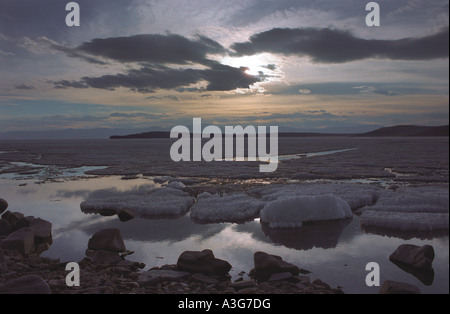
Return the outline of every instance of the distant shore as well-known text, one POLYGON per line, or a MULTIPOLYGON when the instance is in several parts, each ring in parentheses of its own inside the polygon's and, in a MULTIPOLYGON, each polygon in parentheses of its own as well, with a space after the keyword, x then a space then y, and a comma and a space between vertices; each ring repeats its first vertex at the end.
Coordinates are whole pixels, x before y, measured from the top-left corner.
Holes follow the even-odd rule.
MULTIPOLYGON (((398 126, 381 128, 371 132, 363 133, 328 133, 306 132, 281 132, 277 135, 282 138, 297 137, 339 137, 343 136, 360 137, 407 137, 411 136, 418 137, 436 137, 449 136, 449 125, 445 126, 439 126, 435 127, 429 126, 398 126)), ((136 134, 124 135, 120 136, 116 135, 110 137, 110 139, 130 139, 163 138, 170 138, 170 132, 163 132, 159 131, 157 132, 148 132, 136 134)))

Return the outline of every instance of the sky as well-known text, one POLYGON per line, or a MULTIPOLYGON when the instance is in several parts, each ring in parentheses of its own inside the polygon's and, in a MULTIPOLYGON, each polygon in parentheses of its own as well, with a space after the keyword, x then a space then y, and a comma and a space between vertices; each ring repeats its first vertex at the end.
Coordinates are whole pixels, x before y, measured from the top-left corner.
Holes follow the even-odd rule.
POLYGON ((0 132, 106 128, 168 130, 177 125, 192 127, 192 118, 202 118, 203 125, 254 125, 279 126, 281 131, 352 132, 402 124, 429 125, 447 125, 449 121, 449 2, 441 0, 377 0, 380 8, 380 26, 369 27, 366 23, 366 1, 356 0, 108 0, 79 0, 81 26, 66 26, 66 0, 0 0, 0 132))

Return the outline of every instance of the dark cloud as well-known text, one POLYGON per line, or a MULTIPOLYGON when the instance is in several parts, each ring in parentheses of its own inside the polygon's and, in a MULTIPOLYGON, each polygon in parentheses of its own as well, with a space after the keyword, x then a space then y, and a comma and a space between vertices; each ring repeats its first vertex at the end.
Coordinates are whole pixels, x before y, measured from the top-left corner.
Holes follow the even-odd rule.
POLYGON ((130 113, 116 112, 110 114, 110 117, 115 118, 141 118, 141 117, 158 119, 164 117, 166 117, 166 115, 162 114, 152 114, 139 112, 137 113, 130 113))
POLYGON ((76 49, 74 49, 62 46, 57 44, 53 42, 51 42, 49 46, 55 50, 65 53, 68 57, 78 58, 92 64, 105 65, 109 63, 100 60, 91 56, 84 54, 76 49))
POLYGON ((14 85, 15 89, 24 90, 34 90, 35 88, 36 87, 24 84, 19 84, 21 85, 14 85))
POLYGON ((233 44, 231 48, 240 56, 267 52, 287 55, 310 56, 315 63, 342 63, 370 58, 379 58, 397 60, 426 60, 438 58, 449 58, 449 28, 447 27, 435 34, 418 38, 409 38, 394 40, 371 40, 355 37, 350 32, 333 29, 300 28, 296 29, 277 28, 251 36, 248 42, 233 44))
POLYGON ((55 88, 85 88, 89 87, 110 90, 121 87, 125 87, 137 92, 146 93, 158 89, 179 89, 205 80, 208 84, 206 90, 211 91, 226 91, 238 88, 248 88, 253 84, 261 80, 259 77, 246 74, 244 68, 235 68, 211 61, 207 61, 209 69, 175 69, 161 66, 155 67, 145 67, 130 70, 126 73, 121 73, 113 75, 106 75, 99 77, 84 77, 79 81, 68 81, 66 80, 54 82, 55 88))
POLYGON ((85 84, 86 83, 75 81, 62 80, 55 82, 49 81, 49 83, 53 83, 55 88, 58 89, 75 88, 84 89, 90 87, 85 84))
POLYGON ((262 67, 268 69, 270 69, 268 70, 275 71, 277 68, 278 67, 274 64, 269 64, 262 67))
POLYGON ((208 54, 223 54, 226 52, 223 46, 216 42, 206 37, 198 35, 195 39, 192 40, 182 36, 173 34, 164 35, 156 34, 145 34, 126 37, 117 37, 101 39, 93 39, 92 41, 84 43, 80 46, 72 51, 74 55, 86 53, 96 56, 112 59, 121 62, 144 62, 165 64, 169 63, 176 64, 185 64, 189 62, 200 62, 205 59, 208 54))
POLYGON ((175 101, 179 101, 180 100, 177 96, 171 95, 167 95, 165 96, 160 97, 156 96, 152 96, 145 98, 148 100, 160 100, 167 99, 175 101))
POLYGON ((217 62, 210 61, 209 63, 210 69, 202 70, 201 74, 204 80, 208 81, 209 83, 206 90, 211 91, 226 91, 233 90, 237 88, 248 88, 255 83, 261 80, 259 77, 251 75, 246 74, 245 72, 249 68, 236 68, 229 66, 221 64, 217 62))

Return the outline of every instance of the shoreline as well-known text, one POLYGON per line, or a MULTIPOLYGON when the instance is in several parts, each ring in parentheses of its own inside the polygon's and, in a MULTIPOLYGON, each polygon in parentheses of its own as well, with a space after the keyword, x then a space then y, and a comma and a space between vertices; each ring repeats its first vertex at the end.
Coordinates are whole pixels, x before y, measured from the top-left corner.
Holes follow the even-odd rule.
POLYGON ((344 294, 340 287, 334 288, 318 278, 312 282, 306 271, 284 261, 280 257, 261 252, 255 253, 255 268, 249 272, 242 270, 234 281, 229 274, 232 267, 228 262, 217 259, 212 251, 206 250, 201 252, 187 251, 181 255, 177 264, 150 267, 147 271, 142 271, 146 267, 145 263, 130 261, 125 258, 133 253, 126 250, 119 230, 102 230, 94 234, 87 245, 86 257, 77 263, 80 270, 80 287, 69 287, 66 283, 66 277, 71 272, 66 270, 67 263, 63 263, 58 259, 39 256, 51 246, 51 237, 41 238, 37 236, 43 230, 35 228, 33 246, 27 248, 23 244, 27 239, 16 236, 13 245, 8 239, 13 235, 27 231, 38 221, 50 228, 52 224, 39 218, 29 217, 7 211, 2 215, 10 220, 19 217, 12 229, 17 229, 6 235, 0 236, 0 294, 44 293, 59 294, 344 294), (102 238, 98 247, 92 244, 93 239, 106 233, 106 238, 102 238), (195 261, 189 263, 189 258, 183 262, 183 255, 193 256, 195 261), (248 275, 250 279, 244 279, 244 275, 248 275), (7 250, 2 246, 8 243, 7 250), (120 243, 119 249, 113 247, 120 243))

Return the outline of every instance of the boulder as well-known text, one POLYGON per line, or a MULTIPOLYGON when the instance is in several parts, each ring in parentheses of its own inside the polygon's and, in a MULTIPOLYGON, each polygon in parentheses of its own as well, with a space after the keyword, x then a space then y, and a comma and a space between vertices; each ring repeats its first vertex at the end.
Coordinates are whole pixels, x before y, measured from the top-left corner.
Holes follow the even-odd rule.
POLYGON ((256 252, 254 255, 255 272, 255 276, 258 281, 267 281, 273 274, 278 273, 290 273, 294 276, 298 276, 300 269, 295 265, 283 261, 281 257, 275 255, 271 255, 264 252, 256 252))
POLYGON ((0 214, 4 212, 8 207, 8 205, 7 201, 1 198, 0 199, 0 214))
POLYGON ((0 285, 0 294, 51 294, 50 288, 46 281, 40 277, 35 275, 30 275, 28 276, 24 276, 17 279, 12 280, 0 285))
POLYGON ((200 252, 198 251, 186 251, 181 254, 177 262, 177 270, 184 271, 192 273, 201 273, 207 275, 212 275, 223 276, 227 274, 230 270, 232 266, 226 261, 216 258, 211 250, 204 250, 200 252))
POLYGON ((167 270, 150 270, 139 274, 137 281, 140 287, 150 286, 154 286, 163 281, 177 281, 185 279, 190 276, 190 273, 181 271, 167 270))
POLYGON ((114 229, 105 229, 100 231, 96 233, 89 239, 88 246, 89 250, 102 250, 114 252, 123 252, 127 250, 124 243, 119 229, 112 228, 114 229))
POLYGON ((33 218, 29 220, 30 222, 28 227, 34 230, 34 233, 36 238, 45 239, 50 238, 52 235, 52 224, 49 222, 40 218, 33 218))
POLYGON ((385 281, 379 293, 382 294, 421 294, 421 292, 418 287, 415 286, 410 284, 399 282, 389 281, 385 281))
POLYGON ((2 248, 14 251, 17 251, 21 253, 28 254, 32 252, 34 247, 34 230, 28 227, 22 228, 12 233, 5 239, 1 243, 2 248))
POLYGON ((25 218, 25 216, 21 213, 17 212, 13 212, 7 211, 2 216, 2 218, 10 223, 13 232, 21 228, 29 226, 29 220, 25 218))
POLYGON ((399 246, 389 257, 390 261, 396 264, 406 265, 407 266, 423 270, 432 268, 432 264, 435 257, 434 247, 427 245, 421 247, 413 245, 405 244, 399 246))
POLYGON ((12 230, 12 228, 9 222, 8 221, 4 219, 0 219, 0 236, 8 235, 12 230))

